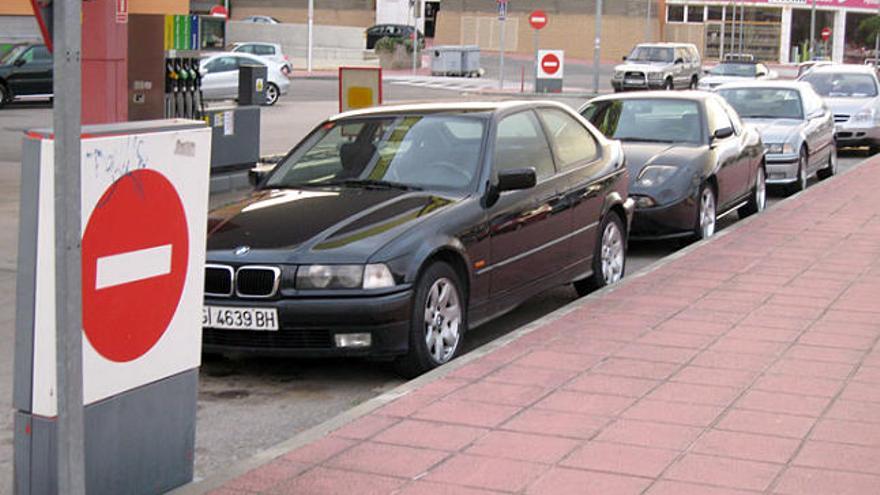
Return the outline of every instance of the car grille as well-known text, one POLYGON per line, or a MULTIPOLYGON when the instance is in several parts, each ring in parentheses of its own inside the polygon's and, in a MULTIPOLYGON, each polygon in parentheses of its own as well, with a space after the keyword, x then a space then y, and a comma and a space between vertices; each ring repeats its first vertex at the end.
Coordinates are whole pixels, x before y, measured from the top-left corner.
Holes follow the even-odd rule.
POLYGON ((645 74, 642 72, 637 72, 631 71, 625 73, 625 80, 635 82, 639 81, 644 82, 645 78, 645 74))
POLYGON ((275 267, 268 267, 246 266, 238 269, 235 276, 236 292, 239 297, 258 298, 264 298, 273 296, 277 290, 280 276, 280 270, 275 267))
POLYGON ((834 114, 834 119, 835 123, 841 123, 849 121, 850 117, 850 115, 846 114, 834 114))
POLYGON ((233 291, 233 270, 231 267, 218 265, 206 265, 205 274, 204 290, 206 295, 215 296, 227 297, 231 295, 233 291))
POLYGON ((203 344, 232 347, 286 349, 326 349, 334 347, 333 338, 331 332, 325 329, 313 329, 267 332, 214 329, 203 329, 203 344))

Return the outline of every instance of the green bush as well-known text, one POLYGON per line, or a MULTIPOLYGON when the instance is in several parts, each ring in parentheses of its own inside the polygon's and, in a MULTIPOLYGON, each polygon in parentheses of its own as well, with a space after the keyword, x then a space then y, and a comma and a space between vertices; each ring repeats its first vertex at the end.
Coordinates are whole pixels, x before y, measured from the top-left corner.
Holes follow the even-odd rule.
POLYGON ((384 37, 377 41, 374 47, 377 52, 381 52, 394 53, 394 52, 398 46, 403 45, 406 49, 407 53, 412 53, 412 42, 408 39, 384 37))

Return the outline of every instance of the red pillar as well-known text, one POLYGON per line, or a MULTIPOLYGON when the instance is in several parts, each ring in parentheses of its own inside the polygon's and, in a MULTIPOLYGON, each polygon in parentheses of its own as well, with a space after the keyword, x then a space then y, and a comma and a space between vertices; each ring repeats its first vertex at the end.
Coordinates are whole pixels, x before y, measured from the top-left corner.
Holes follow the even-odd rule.
MULTIPOLYGON (((82 124, 91 124, 122 122, 128 120, 127 86, 128 23, 118 22, 116 12, 117 0, 91 0, 82 3, 83 18, 82 63, 82 124)), ((56 73, 54 77, 64 77, 56 73)))

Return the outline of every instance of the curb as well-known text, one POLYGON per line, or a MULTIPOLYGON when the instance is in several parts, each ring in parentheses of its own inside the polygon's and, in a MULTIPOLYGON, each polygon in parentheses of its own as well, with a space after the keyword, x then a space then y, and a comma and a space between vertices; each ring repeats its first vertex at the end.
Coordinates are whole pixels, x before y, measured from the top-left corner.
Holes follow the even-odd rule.
MULTIPOLYGON (((246 459, 227 467, 222 473, 202 479, 168 492, 173 495, 192 495, 203 494, 216 489, 251 470, 321 438, 332 432, 421 387, 445 376, 472 362, 489 354, 576 310, 587 302, 613 292, 710 243, 728 236, 763 216, 753 215, 735 223, 710 238, 692 244, 660 259, 634 275, 624 277, 622 281, 575 300, 540 318, 529 323, 413 380, 404 383, 326 421, 301 432, 289 439, 266 449, 246 459)), ((786 197, 765 211, 776 208, 812 190, 828 186, 834 180, 824 180, 794 195, 786 197)), ((867 158, 842 173, 838 173, 836 177, 851 173, 876 160, 880 160, 880 154, 867 158)))

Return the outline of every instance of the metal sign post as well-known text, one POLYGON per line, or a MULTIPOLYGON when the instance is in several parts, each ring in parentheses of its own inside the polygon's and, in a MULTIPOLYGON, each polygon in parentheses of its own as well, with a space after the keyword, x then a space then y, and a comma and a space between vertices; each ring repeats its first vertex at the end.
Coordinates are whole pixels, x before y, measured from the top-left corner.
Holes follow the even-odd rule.
POLYGON ((599 94, 599 80, 600 60, 601 38, 602 14, 602 0, 596 0, 596 12, 595 35, 594 51, 593 64, 594 68, 593 81, 593 90, 595 94, 599 94))
POLYGON ((307 70, 310 74, 313 69, 313 35, 314 13, 314 0, 309 0, 308 5, 308 20, 307 59, 307 70))
POLYGON ((539 31, 547 25, 548 21, 547 15, 541 10, 534 10, 529 17, 529 22, 534 32, 533 40, 534 48, 534 57, 532 70, 534 78, 534 91, 538 92, 538 73, 539 55, 538 55, 540 43, 539 42, 539 31))
POLYGON ((53 71, 65 77, 55 77, 53 82, 54 100, 53 124, 54 134, 55 286, 56 362, 58 420, 57 424, 58 482, 59 493, 77 495, 85 494, 83 382, 82 359, 81 248, 81 77, 81 1, 54 1, 54 44, 53 71))
POLYGON ((507 16, 507 0, 498 0, 498 17, 500 26, 499 33, 500 38, 499 43, 500 56, 499 63, 499 89, 504 90, 504 73, 505 51, 505 23, 507 16))
POLYGON ((810 34, 809 51, 809 60, 814 60, 815 51, 814 49, 815 41, 816 19, 816 0, 813 0, 811 8, 810 34))

